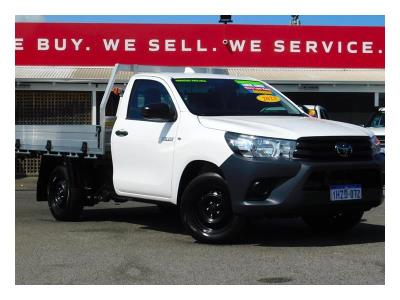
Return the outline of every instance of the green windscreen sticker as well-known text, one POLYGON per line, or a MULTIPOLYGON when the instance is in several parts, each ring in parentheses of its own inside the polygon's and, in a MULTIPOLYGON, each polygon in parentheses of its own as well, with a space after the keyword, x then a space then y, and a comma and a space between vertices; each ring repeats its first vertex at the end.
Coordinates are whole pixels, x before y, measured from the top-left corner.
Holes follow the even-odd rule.
POLYGON ((204 79, 175 79, 176 82, 190 82, 190 83, 194 82, 198 82, 203 83, 208 81, 204 79))
POLYGON ((259 85, 263 86, 263 84, 262 83, 258 81, 246 80, 235 80, 236 83, 244 85, 259 85))
POLYGON ((250 93, 272 95, 272 90, 265 86, 262 82, 250 80, 235 80, 236 83, 241 85, 244 88, 250 93))

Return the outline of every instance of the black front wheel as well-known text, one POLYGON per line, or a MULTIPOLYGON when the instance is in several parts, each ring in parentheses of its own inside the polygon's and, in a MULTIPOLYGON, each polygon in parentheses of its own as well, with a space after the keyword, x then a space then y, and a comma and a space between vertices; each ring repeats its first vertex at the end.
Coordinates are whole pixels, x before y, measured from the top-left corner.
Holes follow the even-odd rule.
POLYGON ((327 214, 309 215, 303 216, 303 220, 314 230, 318 232, 336 233, 343 232, 351 229, 360 223, 363 215, 363 211, 360 211, 350 211, 331 213, 327 214))
POLYGON ((244 226, 244 218, 233 214, 231 208, 229 192, 225 180, 219 175, 215 173, 204 173, 192 180, 186 188, 182 196, 180 209, 182 222, 191 235, 198 241, 208 243, 220 243, 233 240, 244 226))
POLYGON ((47 189, 47 198, 49 207, 52 214, 56 220, 65 221, 73 221, 78 220, 82 212, 83 207, 81 201, 79 189, 73 188, 71 183, 71 178, 69 178, 68 171, 66 167, 62 165, 55 167, 49 178, 47 189))

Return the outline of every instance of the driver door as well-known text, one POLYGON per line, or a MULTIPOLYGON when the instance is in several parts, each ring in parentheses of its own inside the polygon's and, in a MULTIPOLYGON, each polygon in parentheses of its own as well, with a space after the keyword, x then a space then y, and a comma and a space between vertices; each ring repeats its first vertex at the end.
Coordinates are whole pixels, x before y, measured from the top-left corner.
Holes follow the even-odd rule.
POLYGON ((127 196, 160 200, 171 198, 171 183, 174 152, 179 115, 176 122, 154 121, 145 119, 141 113, 142 108, 153 103, 165 103, 177 113, 171 92, 166 84, 161 80, 151 78, 135 79, 131 92, 125 118, 118 117, 113 129, 112 140, 113 182, 117 194, 127 196))

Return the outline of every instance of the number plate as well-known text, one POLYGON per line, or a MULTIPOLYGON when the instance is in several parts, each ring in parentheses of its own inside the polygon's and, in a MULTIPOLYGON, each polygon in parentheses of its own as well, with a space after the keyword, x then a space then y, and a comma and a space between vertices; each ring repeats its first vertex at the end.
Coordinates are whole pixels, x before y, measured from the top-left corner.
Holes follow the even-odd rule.
POLYGON ((330 199, 333 201, 341 200, 345 200, 362 199, 362 189, 360 184, 351 184, 347 185, 334 185, 330 186, 330 199))

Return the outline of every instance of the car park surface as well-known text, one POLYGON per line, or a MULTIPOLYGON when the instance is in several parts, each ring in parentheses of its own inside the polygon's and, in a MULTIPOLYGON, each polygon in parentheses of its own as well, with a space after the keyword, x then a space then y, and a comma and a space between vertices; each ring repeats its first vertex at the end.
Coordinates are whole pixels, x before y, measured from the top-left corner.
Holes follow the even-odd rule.
POLYGON ((385 284, 384 242, 385 238, 384 204, 366 213, 361 223, 347 234, 327 236, 315 234, 299 219, 265 219, 252 222, 236 243, 224 245, 209 245, 196 242, 185 232, 175 217, 161 212, 156 206, 131 202, 119 205, 104 203, 92 208, 86 208, 80 222, 58 222, 50 215, 46 202, 35 202, 34 179, 16 180, 16 215, 15 284, 385 284))

